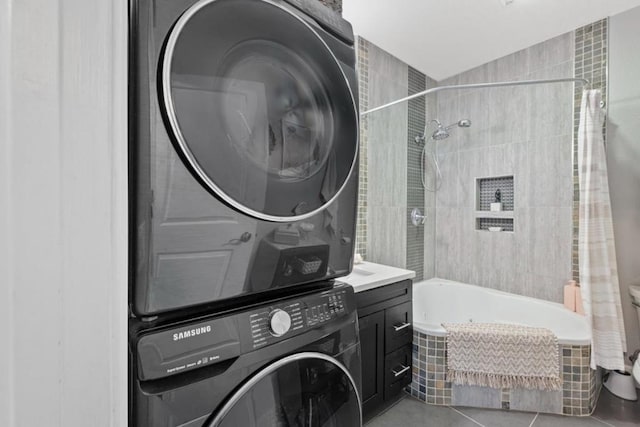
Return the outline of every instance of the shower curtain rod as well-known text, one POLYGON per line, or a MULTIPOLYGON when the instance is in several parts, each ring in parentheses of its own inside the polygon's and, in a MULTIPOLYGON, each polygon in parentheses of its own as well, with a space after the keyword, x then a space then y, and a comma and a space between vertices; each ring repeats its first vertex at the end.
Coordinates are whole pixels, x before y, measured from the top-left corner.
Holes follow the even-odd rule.
POLYGON ((580 83, 584 86, 588 86, 590 84, 589 80, 582 78, 560 78, 556 79, 524 80, 521 81, 501 82, 454 85, 440 86, 428 89, 406 97, 374 108, 364 112, 360 113, 361 118, 366 115, 392 106, 404 102, 423 96, 445 90, 464 89, 486 88, 510 86, 517 86, 539 84, 544 84, 570 82, 580 83))

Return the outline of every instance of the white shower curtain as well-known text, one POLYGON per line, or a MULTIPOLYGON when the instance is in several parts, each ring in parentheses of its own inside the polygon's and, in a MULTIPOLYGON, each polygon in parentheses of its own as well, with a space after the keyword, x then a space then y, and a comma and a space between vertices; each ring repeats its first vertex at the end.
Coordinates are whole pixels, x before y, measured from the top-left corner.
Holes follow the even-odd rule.
POLYGON ((600 105, 601 99, 601 90, 587 90, 583 92, 578 138, 578 161, 580 194, 579 213, 579 264, 580 280, 584 309, 591 328, 592 336, 592 349, 591 366, 594 370, 596 365, 608 369, 624 370, 624 358, 623 354, 626 350, 626 343, 621 305, 612 220, 603 132, 604 114, 600 105))

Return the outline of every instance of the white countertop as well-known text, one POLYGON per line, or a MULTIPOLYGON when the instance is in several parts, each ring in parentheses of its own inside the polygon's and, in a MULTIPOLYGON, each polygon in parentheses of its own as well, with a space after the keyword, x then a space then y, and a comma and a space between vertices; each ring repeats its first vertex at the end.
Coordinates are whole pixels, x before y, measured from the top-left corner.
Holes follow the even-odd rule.
POLYGON ((354 264, 352 272, 350 275, 336 279, 336 281, 351 285, 357 293, 404 280, 415 278, 415 272, 403 269, 370 262, 363 262, 358 264, 354 264))

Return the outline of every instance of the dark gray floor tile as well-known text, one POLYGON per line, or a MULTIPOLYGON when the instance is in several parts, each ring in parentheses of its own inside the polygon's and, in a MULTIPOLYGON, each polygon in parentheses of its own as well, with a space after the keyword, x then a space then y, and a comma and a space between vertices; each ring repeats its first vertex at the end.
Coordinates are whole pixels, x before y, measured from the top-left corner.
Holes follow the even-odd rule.
POLYGON ((535 427, 605 427, 607 425, 591 417, 581 417, 557 415, 539 414, 532 426, 535 427))
POLYGON ((635 427, 640 426, 640 402, 631 402, 616 397, 603 387, 598 400, 596 408, 593 414, 594 417, 616 427, 635 427))
POLYGON ((470 408, 456 407, 456 409, 483 425, 487 427, 529 427, 536 414, 532 413, 512 411, 493 410, 489 409, 470 408))
POLYGON ((430 405, 415 399, 409 397, 405 397, 394 406, 385 412, 371 420, 365 427, 474 427, 480 426, 462 415, 447 407, 430 405))

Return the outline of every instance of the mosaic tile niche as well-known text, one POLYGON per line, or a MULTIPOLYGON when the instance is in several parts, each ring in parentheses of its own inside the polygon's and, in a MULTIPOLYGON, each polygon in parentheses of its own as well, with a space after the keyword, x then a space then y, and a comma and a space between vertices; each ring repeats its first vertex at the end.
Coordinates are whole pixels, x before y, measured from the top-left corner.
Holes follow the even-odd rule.
POLYGON ((601 384, 599 372, 590 369, 589 364, 591 353, 591 346, 560 345, 562 386, 562 390, 552 391, 531 390, 518 388, 510 389, 494 389, 485 387, 459 386, 446 381, 447 358, 446 351, 447 336, 436 336, 413 331, 412 382, 406 391, 416 398, 428 404, 451 406, 461 406, 559 414, 575 416, 588 416, 593 412, 601 384))

